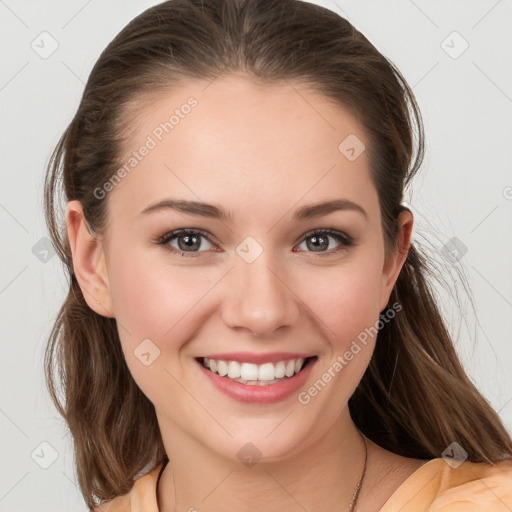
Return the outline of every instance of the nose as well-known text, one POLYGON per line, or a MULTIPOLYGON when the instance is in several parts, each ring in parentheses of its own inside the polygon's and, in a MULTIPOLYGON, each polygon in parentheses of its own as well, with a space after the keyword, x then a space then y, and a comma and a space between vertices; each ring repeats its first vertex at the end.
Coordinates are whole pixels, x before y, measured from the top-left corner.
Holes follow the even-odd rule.
POLYGON ((224 285, 225 287, 222 302, 222 318, 229 327, 238 331, 247 330, 257 337, 269 337, 280 328, 292 326, 297 323, 300 316, 300 299, 293 293, 290 280, 280 268, 266 256, 266 251, 254 262, 248 263, 242 259, 238 258, 224 285))

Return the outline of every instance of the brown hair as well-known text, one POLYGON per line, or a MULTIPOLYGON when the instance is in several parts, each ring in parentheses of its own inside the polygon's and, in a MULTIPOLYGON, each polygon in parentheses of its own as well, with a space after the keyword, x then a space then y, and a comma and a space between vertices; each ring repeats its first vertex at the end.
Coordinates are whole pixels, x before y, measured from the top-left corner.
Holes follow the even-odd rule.
MULTIPOLYGON (((153 405, 135 383, 123 357, 115 319, 104 317, 89 309, 73 271, 72 258, 57 194, 64 192, 63 200, 80 200, 88 224, 98 233, 105 227, 108 201, 97 198, 93 192, 115 173, 141 98, 167 90, 187 78, 212 79, 222 73, 240 72, 263 84, 290 82, 307 84, 352 112, 366 129, 372 176, 378 192, 387 251, 396 250, 397 216, 401 209, 404 190, 423 162, 424 140, 421 115, 411 89, 395 66, 345 19, 325 8, 298 0, 170 0, 148 9, 129 23, 104 50, 90 74, 78 110, 52 154, 45 183, 45 214, 51 237, 69 275, 69 293, 57 316, 45 354, 45 371, 50 394, 73 436, 79 485, 89 508, 129 491, 137 476, 167 460, 153 405), (62 402, 58 398, 59 383, 65 392, 62 402)), ((493 462, 512 456, 512 441, 496 412, 474 386, 463 369, 429 283, 433 268, 413 243, 388 304, 399 302, 404 310, 380 328, 373 359, 348 404, 355 423, 366 436, 384 448, 406 457, 437 458, 455 440, 467 451, 469 460, 493 462)))

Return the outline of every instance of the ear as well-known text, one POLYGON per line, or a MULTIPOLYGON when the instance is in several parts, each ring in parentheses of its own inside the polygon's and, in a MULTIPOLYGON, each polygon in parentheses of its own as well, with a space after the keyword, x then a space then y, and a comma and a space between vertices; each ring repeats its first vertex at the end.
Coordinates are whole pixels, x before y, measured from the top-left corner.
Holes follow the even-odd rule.
POLYGON ((71 251, 74 271, 76 277, 85 299, 90 308, 102 316, 109 317, 114 316, 110 293, 110 289, 102 240, 97 236, 90 232, 84 216, 81 203, 77 199, 67 202, 66 219, 67 233, 71 251))
POLYGON ((408 253, 411 241, 413 224, 414 220, 412 212, 404 206, 397 219, 398 226, 397 243, 396 247, 391 253, 387 255, 383 268, 382 277, 382 283, 379 307, 379 312, 383 311, 388 303, 390 295, 405 261, 408 253))

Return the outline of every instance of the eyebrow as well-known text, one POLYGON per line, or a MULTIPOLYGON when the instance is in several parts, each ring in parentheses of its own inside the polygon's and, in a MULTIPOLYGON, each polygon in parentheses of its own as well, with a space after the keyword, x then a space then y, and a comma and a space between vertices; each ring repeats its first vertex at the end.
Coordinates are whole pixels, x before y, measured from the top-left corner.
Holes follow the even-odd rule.
MULTIPOLYGON (((165 210, 173 210, 189 214, 227 221, 233 220, 232 214, 224 210, 220 207, 207 203, 195 201, 174 199, 169 198, 150 205, 143 210, 140 214, 148 214, 154 212, 165 210)), ((337 211, 353 211, 361 213, 367 219, 368 217, 367 212, 359 205, 347 199, 342 198, 316 204, 303 206, 297 209, 293 217, 296 220, 306 220, 317 217, 324 216, 337 211)))

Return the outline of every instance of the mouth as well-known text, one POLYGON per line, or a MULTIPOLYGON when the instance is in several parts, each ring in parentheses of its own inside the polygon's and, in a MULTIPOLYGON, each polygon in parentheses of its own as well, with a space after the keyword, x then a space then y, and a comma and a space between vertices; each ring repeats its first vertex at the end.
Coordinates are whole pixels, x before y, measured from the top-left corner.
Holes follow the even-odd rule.
POLYGON ((223 378, 249 386, 267 386, 280 383, 292 378, 302 372, 316 361, 317 355, 304 358, 288 359, 275 362, 267 362, 262 364, 258 364, 229 360, 199 357, 195 360, 207 370, 223 378))

